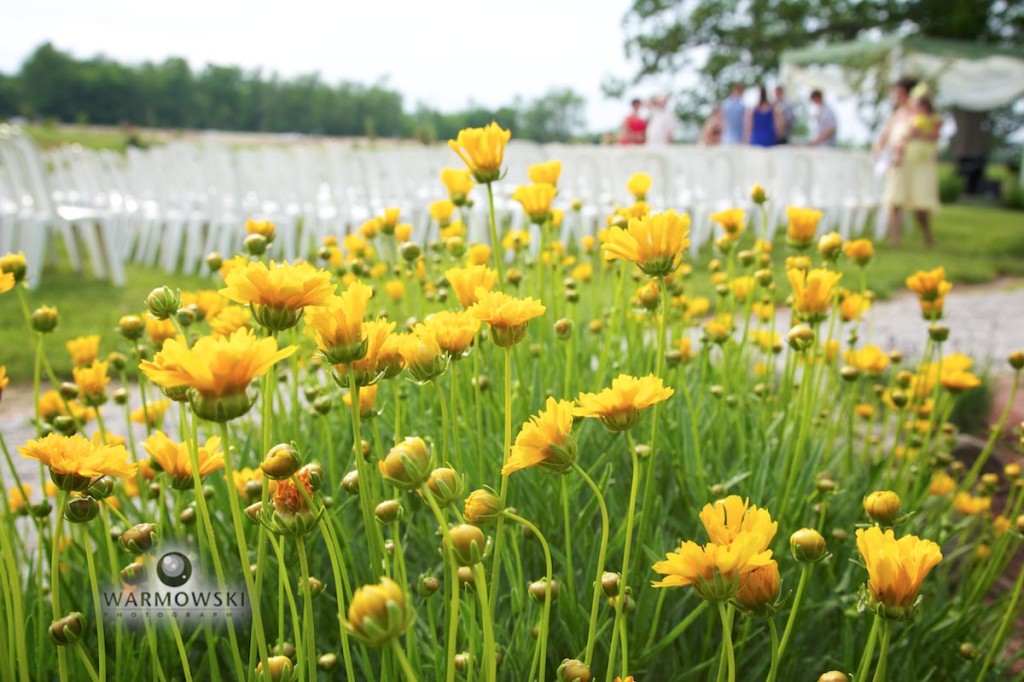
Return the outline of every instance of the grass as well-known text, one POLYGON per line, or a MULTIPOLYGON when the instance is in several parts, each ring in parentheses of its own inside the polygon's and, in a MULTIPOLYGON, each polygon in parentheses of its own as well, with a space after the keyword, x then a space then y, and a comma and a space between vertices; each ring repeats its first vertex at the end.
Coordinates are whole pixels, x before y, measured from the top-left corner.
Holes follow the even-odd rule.
MULTIPOLYGON (((182 288, 208 288, 215 285, 214 281, 200 277, 172 276, 160 270, 129 264, 126 268, 127 286, 119 288, 107 281, 92 279, 65 269, 48 271, 44 274, 43 283, 37 290, 26 292, 30 311, 43 304, 58 308, 60 322, 57 328, 46 340, 47 355, 59 375, 70 377, 71 362, 64 348, 65 342, 78 336, 101 333, 101 357, 119 346, 122 338, 115 328, 119 317, 126 314, 142 314, 145 298, 153 288, 170 283, 182 288)), ((21 308, 13 291, 0 297, 0 364, 5 365, 13 381, 31 381, 33 373, 34 349, 26 342, 25 325, 21 308)))
MULTIPOLYGON (((903 246, 895 250, 882 243, 877 245, 875 258, 868 268, 869 284, 880 298, 886 298, 903 289, 905 276, 917 270, 945 266, 949 277, 957 284, 985 283, 1006 275, 1024 276, 1024 224, 1019 213, 985 206, 963 204, 944 207, 935 218, 936 247, 927 249, 916 231, 906 235, 903 246)), ((141 312, 145 298, 151 289, 166 284, 185 289, 216 287, 220 282, 198 277, 185 277, 130 264, 126 273, 128 285, 121 290, 107 282, 89 279, 63 269, 46 272, 40 289, 28 294, 30 310, 42 304, 57 306, 61 318, 59 327, 47 340, 48 355, 59 373, 70 374, 70 362, 63 348, 65 341, 101 329, 103 336, 101 349, 111 351, 119 338, 114 326, 121 315, 141 312)), ((24 340, 24 325, 22 313, 15 295, 9 294, 0 298, 0 360, 14 380, 30 380, 32 373, 34 351, 24 340)), ((688 288, 695 295, 714 296, 708 278, 702 274, 711 258, 710 252, 704 252, 697 261, 688 288)), ((779 301, 784 300, 789 291, 781 258, 777 258, 775 277, 779 301)), ((841 261, 840 268, 845 274, 849 286, 856 287, 859 276, 857 268, 841 261)), ((775 248, 784 253, 785 245, 780 239, 775 248)), ((747 234, 743 243, 752 242, 752 235, 747 234)))
MULTIPOLYGON (((25 131, 38 146, 43 149, 50 149, 70 144, 77 144, 87 148, 99 150, 111 150, 121 152, 125 150, 129 140, 134 135, 128 130, 123 128, 68 125, 44 125, 27 125, 25 131)), ((143 143, 148 141, 142 138, 143 143)))

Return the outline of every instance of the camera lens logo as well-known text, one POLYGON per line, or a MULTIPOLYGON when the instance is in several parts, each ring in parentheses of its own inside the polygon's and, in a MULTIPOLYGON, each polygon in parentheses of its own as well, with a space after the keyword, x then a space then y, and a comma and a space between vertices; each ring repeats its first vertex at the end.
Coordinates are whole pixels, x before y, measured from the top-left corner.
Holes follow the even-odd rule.
POLYGON ((192 574, 192 566, 190 560, 183 554, 179 552, 168 552, 161 557, 157 565, 157 574, 162 583, 169 587, 180 587, 188 582, 192 574))

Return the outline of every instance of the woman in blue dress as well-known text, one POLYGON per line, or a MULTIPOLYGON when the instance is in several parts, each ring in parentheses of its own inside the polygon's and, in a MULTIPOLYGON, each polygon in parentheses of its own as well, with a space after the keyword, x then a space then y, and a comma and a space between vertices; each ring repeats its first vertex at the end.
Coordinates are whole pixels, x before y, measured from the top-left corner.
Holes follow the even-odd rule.
POLYGON ((772 106, 768 98, 765 86, 759 86, 759 104, 746 112, 745 133, 745 140, 748 144, 765 147, 771 147, 776 145, 778 140, 778 134, 784 123, 777 108, 772 106))

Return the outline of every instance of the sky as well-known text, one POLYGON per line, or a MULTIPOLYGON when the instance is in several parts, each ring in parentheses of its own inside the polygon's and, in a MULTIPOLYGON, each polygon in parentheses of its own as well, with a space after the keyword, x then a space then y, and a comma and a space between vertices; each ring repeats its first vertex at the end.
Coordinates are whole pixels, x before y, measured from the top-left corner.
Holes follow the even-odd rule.
MULTIPOLYGON (((0 42, 0 71, 11 74, 41 42, 48 41, 80 58, 100 53, 122 62, 160 61, 169 56, 184 56, 196 70, 207 63, 257 68, 287 76, 318 72, 327 83, 348 80, 369 84, 382 79, 404 95, 407 109, 419 102, 447 111, 461 109, 471 100, 491 107, 509 103, 517 95, 535 97, 554 87, 571 87, 587 99, 587 128, 591 131, 616 129, 627 112, 626 103, 605 98, 599 86, 607 76, 629 79, 637 68, 625 55, 622 22, 631 0, 519 0, 515 2, 484 0, 334 0, 249 0, 178 0, 172 3, 148 3, 135 0, 33 0, 7 3, 3 11, 4 40, 0 42)), ((686 74, 673 74, 629 90, 627 96, 645 97, 692 82, 686 74)), ((850 132, 857 122, 841 106, 840 127, 850 132)))

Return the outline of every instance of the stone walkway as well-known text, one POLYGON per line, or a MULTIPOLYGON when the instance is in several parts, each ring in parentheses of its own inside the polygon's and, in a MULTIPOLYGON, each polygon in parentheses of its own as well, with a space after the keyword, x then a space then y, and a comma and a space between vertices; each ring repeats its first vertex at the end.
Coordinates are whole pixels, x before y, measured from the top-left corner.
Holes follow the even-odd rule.
MULTIPOLYGON (((1006 359, 1011 352, 1024 349, 1024 280, 1007 280, 984 286, 958 287, 946 299, 944 323, 952 330, 946 345, 947 352, 962 352, 976 359, 978 371, 990 370, 993 375, 1006 374, 1009 370, 1006 359)), ((927 324, 921 317, 917 300, 914 296, 902 294, 896 298, 876 304, 871 312, 870 341, 887 350, 900 350, 909 360, 920 357, 927 341, 927 324)), ((38 481, 38 469, 34 461, 21 459, 15 448, 36 435, 30 420, 33 414, 31 385, 18 384, 8 387, 0 403, 0 431, 10 450, 20 475, 24 474, 29 481, 38 481)), ((115 433, 126 434, 126 424, 122 408, 110 402, 102 409, 108 428, 115 433)), ((8 486, 12 485, 8 467, 4 464, 0 469, 0 479, 8 486)), ((788 323, 788 311, 780 311, 779 329, 785 329, 788 323)), ((136 439, 144 439, 144 431, 140 425, 133 425, 136 439)), ((870 342, 864 333, 860 343, 870 342)), ((116 389, 116 382, 111 382, 110 392, 116 389)), ((132 391, 133 399, 138 400, 137 391, 132 391)))

